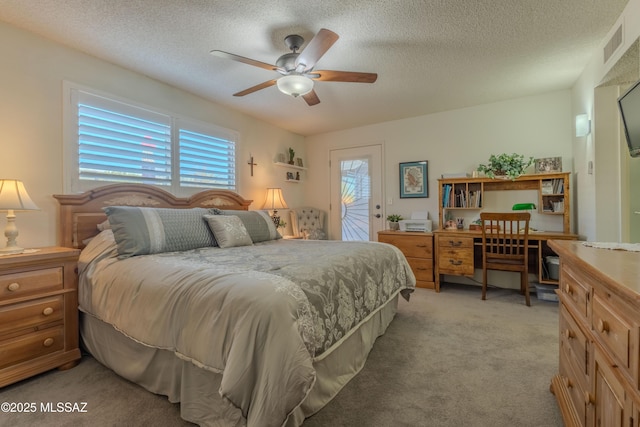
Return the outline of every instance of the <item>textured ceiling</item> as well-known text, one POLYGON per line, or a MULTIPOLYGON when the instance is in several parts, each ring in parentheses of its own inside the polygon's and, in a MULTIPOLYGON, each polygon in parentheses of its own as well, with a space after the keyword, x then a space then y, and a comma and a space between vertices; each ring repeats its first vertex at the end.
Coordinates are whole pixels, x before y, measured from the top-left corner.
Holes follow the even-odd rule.
POLYGON ((627 0, 297 0, 0 0, 0 20, 199 95, 220 104, 302 135, 308 135, 503 100, 571 87, 623 10, 627 0), (283 40, 287 34, 301 34, 308 42, 320 28, 329 28, 341 37, 318 62, 316 69, 375 72, 379 75, 375 84, 317 82, 315 89, 322 103, 309 108, 303 100, 285 96, 274 86, 243 97, 232 97, 234 93, 279 76, 274 72, 210 55, 213 48, 273 64, 280 55, 288 52, 283 40))

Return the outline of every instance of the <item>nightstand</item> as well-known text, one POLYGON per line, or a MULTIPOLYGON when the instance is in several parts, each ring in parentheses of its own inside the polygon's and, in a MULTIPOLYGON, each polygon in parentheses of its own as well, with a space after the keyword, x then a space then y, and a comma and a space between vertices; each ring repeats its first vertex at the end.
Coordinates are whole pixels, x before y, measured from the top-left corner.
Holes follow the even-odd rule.
POLYGON ((399 248, 405 256, 416 278, 416 286, 422 288, 435 289, 433 270, 434 270, 433 249, 433 234, 426 232, 406 232, 400 231, 386 230, 378 232, 378 241, 391 244, 399 248))
POLYGON ((0 387, 16 382, 34 375, 54 368, 67 369, 76 365, 81 357, 79 347, 78 328, 77 265, 80 250, 60 247, 39 248, 36 252, 4 256, 0 256, 0 387))

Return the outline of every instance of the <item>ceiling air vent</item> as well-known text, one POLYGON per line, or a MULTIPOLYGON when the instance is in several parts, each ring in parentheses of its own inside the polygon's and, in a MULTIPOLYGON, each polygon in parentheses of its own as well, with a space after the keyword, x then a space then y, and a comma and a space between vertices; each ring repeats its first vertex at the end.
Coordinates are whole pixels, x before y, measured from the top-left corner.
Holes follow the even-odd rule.
POLYGON ((611 38, 605 46, 603 50, 604 56, 604 63, 606 63, 617 49, 618 47, 622 45, 622 25, 620 25, 612 36, 611 38))

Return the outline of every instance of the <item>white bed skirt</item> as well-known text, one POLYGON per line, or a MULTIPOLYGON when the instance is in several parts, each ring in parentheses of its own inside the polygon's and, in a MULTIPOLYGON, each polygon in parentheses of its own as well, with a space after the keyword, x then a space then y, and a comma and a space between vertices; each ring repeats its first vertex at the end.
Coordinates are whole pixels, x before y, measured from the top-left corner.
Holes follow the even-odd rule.
MULTIPOLYGON (((181 418, 203 426, 228 427, 245 425, 246 421, 239 410, 221 398, 219 391, 222 375, 207 371, 177 357, 170 351, 147 347, 128 338, 110 325, 81 312, 81 338, 83 347, 97 360, 121 376, 156 394, 166 395, 171 402, 180 402, 181 418)), ((314 363, 317 376, 315 385, 305 400, 289 417, 286 426, 300 426, 304 420, 324 407, 363 367, 376 339, 384 333, 396 314, 398 301, 397 295, 373 315, 328 355, 314 363)))

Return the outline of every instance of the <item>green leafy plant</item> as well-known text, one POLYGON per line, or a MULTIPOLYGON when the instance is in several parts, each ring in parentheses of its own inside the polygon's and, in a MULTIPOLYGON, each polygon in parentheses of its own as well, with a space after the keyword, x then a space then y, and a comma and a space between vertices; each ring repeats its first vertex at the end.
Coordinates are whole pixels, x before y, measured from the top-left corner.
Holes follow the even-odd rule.
POLYGON ((387 216, 387 221, 392 222, 398 222, 404 218, 400 215, 396 214, 391 214, 387 216))
POLYGON ((533 164, 535 158, 531 157, 527 160, 525 160, 524 156, 515 153, 511 154, 504 154, 504 153, 497 156, 492 154, 489 159, 488 164, 480 164, 477 169, 478 171, 483 173, 488 177, 493 179, 497 176, 505 176, 512 180, 514 180, 523 174, 527 168, 533 164))
POLYGON ((277 226, 277 228, 282 228, 286 227, 286 222, 282 220, 279 220, 279 222, 277 226))

